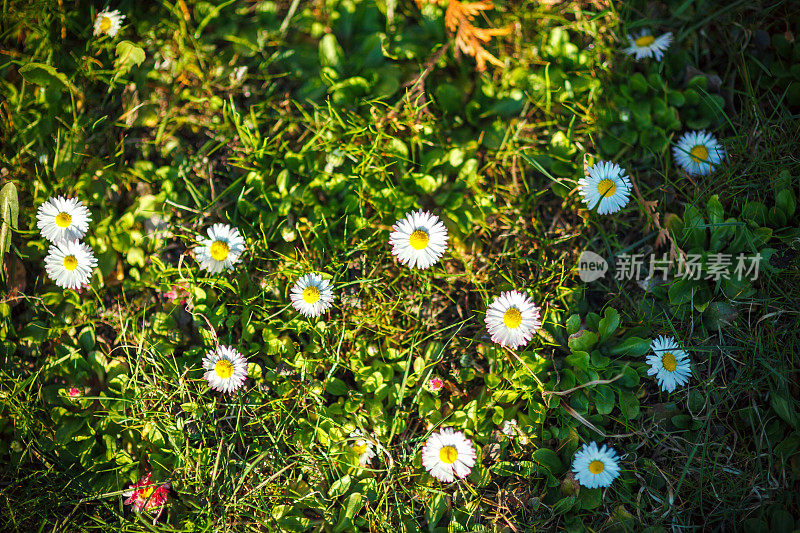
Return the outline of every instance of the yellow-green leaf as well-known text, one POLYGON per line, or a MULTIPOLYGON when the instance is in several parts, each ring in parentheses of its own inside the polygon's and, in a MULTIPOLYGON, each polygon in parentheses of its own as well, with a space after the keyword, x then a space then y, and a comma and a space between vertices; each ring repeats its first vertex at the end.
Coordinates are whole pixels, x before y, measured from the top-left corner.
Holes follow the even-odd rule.
POLYGON ((116 49, 115 69, 117 78, 127 73, 134 65, 138 66, 145 60, 145 54, 144 50, 130 41, 125 40, 117 44, 116 49))
POLYGON ((64 74, 60 73, 54 67, 42 63, 32 62, 26 64, 19 69, 19 74, 28 82, 45 87, 52 86, 61 89, 69 89, 71 84, 64 74))
POLYGON ((2 268, 3 262, 3 255, 9 250, 11 242, 11 231, 18 228, 18 219, 19 209, 18 196, 16 187, 12 182, 8 182, 0 190, 0 269, 2 268))

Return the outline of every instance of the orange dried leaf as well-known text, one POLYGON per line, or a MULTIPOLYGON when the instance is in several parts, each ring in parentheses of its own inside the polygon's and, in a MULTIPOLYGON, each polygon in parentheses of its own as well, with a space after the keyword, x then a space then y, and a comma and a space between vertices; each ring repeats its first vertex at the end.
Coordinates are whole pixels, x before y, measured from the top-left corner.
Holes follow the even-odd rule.
POLYGON ((659 230, 655 243, 655 247, 658 249, 669 240, 669 231, 663 228, 659 230))
POLYGON ((455 39, 456 50, 476 58, 476 67, 479 72, 485 70, 487 62, 501 68, 504 66, 502 62, 482 47, 494 37, 508 35, 514 27, 510 26, 502 28, 480 28, 473 25, 470 21, 482 12, 494 8, 493 3, 486 1, 479 1, 467 3, 463 3, 458 0, 450 0, 445 15, 445 25, 450 32, 455 34, 455 39))
MULTIPOLYGON (((490 2, 479 1, 477 2, 465 3, 455 2, 460 5, 461 12, 465 18, 471 21, 477 15, 484 11, 490 10, 494 8, 493 4, 490 2)), ((454 2, 451 0, 451 4, 454 2)))

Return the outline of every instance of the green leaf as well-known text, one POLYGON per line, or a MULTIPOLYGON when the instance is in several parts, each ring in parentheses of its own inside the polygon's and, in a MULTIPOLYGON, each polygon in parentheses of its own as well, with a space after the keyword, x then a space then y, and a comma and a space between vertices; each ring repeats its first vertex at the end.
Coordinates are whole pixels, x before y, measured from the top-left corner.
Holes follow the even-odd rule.
POLYGON ((630 86, 635 92, 644 93, 648 90, 648 84, 646 79, 642 74, 637 72, 632 75, 629 81, 630 86))
POLYGON ((666 92, 667 88, 667 84, 664 80, 658 73, 653 72, 647 75, 648 84, 652 87, 660 90, 666 92))
POLYGON ((502 382, 502 378, 493 373, 489 373, 484 376, 484 381, 487 387, 491 389, 499 386, 502 382))
POLYGON ((447 508, 447 496, 442 493, 435 493, 429 502, 429 504, 424 513, 426 523, 427 523, 429 532, 435 531, 436 525, 444 514, 447 508))
MULTIPOLYGON (((19 332, 19 339, 30 340, 39 343, 43 342, 47 338, 48 328, 46 323, 38 320, 34 320, 25 325, 19 332)), ((0 263, 0 267, 2 267, 2 263, 0 263)))
POLYGON ((601 369, 607 367, 610 363, 611 359, 603 354, 598 350, 591 351, 591 364, 596 368, 601 369))
POLYGON ((618 382, 620 386, 631 388, 636 387, 640 382, 640 377, 634 368, 630 366, 626 365, 622 370, 622 376, 618 382))
POLYGON ((651 127, 651 105, 649 101, 637 101, 631 103, 630 107, 634 119, 634 123, 640 128, 647 127, 651 127))
POLYGON ((791 217, 795 213, 796 207, 795 199, 791 189, 781 189, 776 196, 776 207, 783 211, 787 218, 791 217))
POLYGON ((327 383, 326 387, 326 391, 330 394, 337 396, 342 396, 346 394, 348 390, 346 383, 342 380, 333 376, 327 383))
POLYGON ((609 350, 610 354, 616 356, 641 356, 648 352, 650 348, 650 342, 649 340, 636 337, 628 337, 618 344, 609 350))
POLYGON ((786 396, 777 394, 773 390, 770 396, 770 404, 777 414, 794 428, 797 428, 798 424, 797 415, 792 407, 792 403, 786 396))
POLYGON ((703 323, 709 330, 718 330, 735 319, 738 313, 728 302, 722 301, 716 301, 710 303, 703 313, 703 323))
POLYGON ((11 182, 7 182, 0 191, 0 268, 2 270, 4 254, 10 249, 12 229, 18 229, 19 204, 16 186, 11 182))
POLYGON ((776 455, 781 455, 785 457, 789 457, 795 454, 800 447, 800 433, 796 432, 791 434, 774 448, 773 451, 776 455))
POLYGON ((580 492, 579 497, 581 504, 581 508, 589 510, 594 509, 600 506, 602 502, 601 488, 591 489, 582 488, 580 492))
POLYGON ((760 225, 764 225, 766 223, 767 213, 768 212, 766 207, 763 203, 756 201, 749 201, 743 206, 742 210, 741 219, 753 221, 760 225))
POLYGON ((602 342, 608 339, 612 335, 619 325, 620 321, 620 316, 617 310, 610 307, 605 309, 604 318, 600 319, 599 325, 600 341, 602 342))
POLYGON ((278 523, 280 529, 287 531, 296 531, 300 532, 309 530, 311 522, 310 518, 295 516, 288 516, 281 519, 278 523))
POLYGON ((78 336, 79 343, 84 350, 89 351, 93 350, 96 344, 96 340, 94 328, 90 326, 85 326, 81 331, 78 336))
POLYGON ((640 410, 638 399, 636 398, 634 394, 626 390, 620 390, 618 391, 620 406, 623 416, 629 420, 632 420, 638 417, 640 410))
POLYGON ((459 90, 454 84, 443 83, 437 85, 434 91, 436 103, 441 107, 444 112, 452 114, 456 114, 463 109, 463 104, 462 100, 463 96, 463 91, 459 90))
POLYGON ((319 58, 320 64, 324 67, 330 67, 339 70, 344 60, 345 55, 334 34, 328 33, 321 38, 319 45, 319 58))
POLYGON ((371 34, 364 38, 359 49, 356 53, 357 57, 357 65, 359 69, 376 69, 385 63, 384 49, 384 45, 387 39, 385 34, 377 32, 371 34))
POLYGON ((568 335, 573 335, 580 329, 581 321, 579 314, 572 314, 568 319, 566 325, 568 335))
POLYGON ((69 81, 65 75, 59 72, 53 67, 46 64, 33 62, 26 64, 19 69, 19 73, 27 82, 46 87, 54 86, 53 87, 61 90, 70 89, 71 85, 69 81))
POLYGON ((610 414, 614 407, 615 403, 615 399, 613 391, 608 385, 598 385, 594 391, 595 406, 599 414, 604 415, 610 414))
POLYGON ((491 465, 490 470, 493 475, 508 477, 509 476, 522 476, 526 477, 530 476, 532 472, 535 472, 535 463, 528 461, 499 461, 491 465))
POLYGON ((331 499, 337 498, 341 496, 347 492, 350 487, 352 481, 350 475, 345 475, 332 483, 328 494, 331 499))
POLYGON ((138 247, 130 247, 126 253, 126 259, 128 263, 133 266, 137 266, 141 268, 145 266, 145 254, 143 249, 138 247))
POLYGON ((142 432, 142 436, 144 440, 162 449, 165 445, 164 435, 155 423, 151 422, 147 422, 142 432))
POLYGON ((348 497, 345 508, 345 516, 350 519, 354 518, 359 511, 363 505, 363 499, 361 493, 353 493, 348 497))
POLYGON ((684 234, 686 238, 686 245, 690 250, 695 248, 704 249, 706 244, 706 223, 699 210, 694 205, 687 205, 684 216, 684 221, 685 225, 684 234))
POLYGON ((719 199, 718 195, 712 195, 708 200, 706 209, 710 224, 718 224, 724 221, 724 212, 723 207, 719 199))
POLYGON ((689 392, 689 395, 687 401, 687 408, 695 415, 700 412, 705 404, 705 396, 696 389, 694 389, 689 392))
POLYGON ((554 504, 552 508, 552 512, 557 515, 565 514, 574 507, 577 501, 576 496, 568 496, 558 501, 554 504))
POLYGON ((787 219, 786 215, 783 210, 782 210, 777 207, 771 207, 768 212, 768 219, 772 226, 779 227, 784 227, 787 223, 787 219))
POLYGON ((791 512, 785 509, 781 508, 779 504, 774 504, 768 508, 770 516, 770 529, 771 533, 792 533, 796 531, 795 522, 796 510, 791 512))
POLYGON ((64 419, 59 423, 54 436, 55 441, 61 444, 65 444, 70 441, 75 434, 83 427, 87 420, 86 418, 70 417, 64 419))
POLYGON ((588 330, 584 330, 571 336, 567 343, 573 352, 580 351, 588 351, 598 342, 598 336, 593 332, 588 330))
POLYGON ((141 65, 145 58, 145 51, 130 41, 124 40, 117 44, 116 49, 116 57, 114 67, 116 72, 115 77, 119 77, 124 75, 135 65, 141 65))
POLYGON ((581 369, 585 371, 589 371, 589 363, 590 357, 588 353, 584 351, 574 351, 573 353, 565 358, 566 362, 573 366, 581 369))
POLYGON ((693 296, 696 287, 690 280, 684 279, 679 279, 674 281, 669 288, 668 292, 670 303, 675 306, 679 306, 690 302, 693 296))
POLYGON ((696 75, 690 79, 687 85, 688 88, 692 88, 697 89, 697 88, 702 89, 702 92, 706 92, 708 85, 708 80, 706 76, 700 75, 696 75))
POLYGON ((599 322, 601 318, 599 314, 591 312, 586 315, 585 323, 586 321, 586 326, 589 330, 593 331, 597 331, 599 328, 599 322))
POLYGON ((558 455, 554 451, 547 448, 540 448, 533 452, 532 457, 534 461, 550 470, 554 474, 559 472, 562 468, 562 463, 558 455))
POLYGON ((676 90, 670 90, 667 95, 668 100, 669 104, 673 106, 680 107, 685 104, 686 100, 682 93, 676 90))

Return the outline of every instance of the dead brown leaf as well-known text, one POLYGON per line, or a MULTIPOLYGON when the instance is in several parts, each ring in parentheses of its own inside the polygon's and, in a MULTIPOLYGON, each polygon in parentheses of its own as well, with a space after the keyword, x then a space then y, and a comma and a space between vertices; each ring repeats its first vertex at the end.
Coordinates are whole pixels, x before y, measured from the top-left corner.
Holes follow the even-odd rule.
POLYGON ((26 272, 24 265, 20 259, 10 253, 6 253, 3 262, 3 266, 8 292, 3 300, 12 307, 18 304, 21 298, 19 298, 20 294, 25 292, 26 284, 26 272))

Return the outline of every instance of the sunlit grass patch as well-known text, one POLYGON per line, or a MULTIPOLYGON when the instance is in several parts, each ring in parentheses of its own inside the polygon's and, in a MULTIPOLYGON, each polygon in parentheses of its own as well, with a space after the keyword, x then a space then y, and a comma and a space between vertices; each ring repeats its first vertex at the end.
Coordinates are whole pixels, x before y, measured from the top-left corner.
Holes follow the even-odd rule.
POLYGON ((798 447, 797 352, 798 183, 794 36, 800 30, 788 4, 542 2, 350 1, 212 3, 185 1, 173 4, 109 5, 103 11, 46 1, 4 6, 0 208, 3 295, 0 303, 0 395, 1 521, 13 530, 130 530, 152 527, 185 530, 534 530, 792 529, 798 447), (628 34, 643 48, 670 34, 670 44, 638 62, 627 54, 628 34), (603 271, 587 282, 578 261, 588 251, 603 271), (682 143, 682 134, 704 131, 703 141, 682 143))

